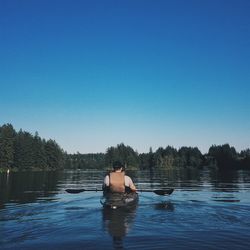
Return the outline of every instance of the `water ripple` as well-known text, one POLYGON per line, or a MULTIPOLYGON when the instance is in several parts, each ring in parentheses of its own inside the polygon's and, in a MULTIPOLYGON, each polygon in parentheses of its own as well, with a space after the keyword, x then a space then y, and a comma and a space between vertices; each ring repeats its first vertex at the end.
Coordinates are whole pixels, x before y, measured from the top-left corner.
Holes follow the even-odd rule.
POLYGON ((136 181, 138 188, 153 189, 175 187, 174 193, 168 197, 159 196, 153 193, 140 193, 139 205, 130 211, 105 211, 100 205, 101 192, 86 192, 72 195, 65 192, 65 188, 100 188, 104 172, 91 172, 71 171, 59 175, 57 182, 39 186, 33 186, 32 179, 27 181, 27 188, 21 189, 7 186, 4 192, 0 190, 1 199, 0 220, 0 249, 114 249, 118 248, 131 249, 244 249, 250 249, 249 239, 250 235, 250 177, 249 173, 239 172, 229 177, 222 176, 220 181, 217 175, 213 176, 207 171, 195 172, 195 175, 187 175, 179 172, 172 175, 170 172, 152 176, 148 173, 135 173, 133 177, 136 181))

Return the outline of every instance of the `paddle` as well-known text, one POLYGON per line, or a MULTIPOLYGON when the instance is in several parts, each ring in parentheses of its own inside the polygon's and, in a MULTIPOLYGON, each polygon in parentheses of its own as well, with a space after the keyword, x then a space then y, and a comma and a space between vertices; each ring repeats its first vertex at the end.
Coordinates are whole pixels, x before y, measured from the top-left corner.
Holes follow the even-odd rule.
MULTIPOLYGON (((168 188, 170 189, 160 189, 156 190, 140 189, 136 191, 138 192, 154 192, 155 194, 164 196, 172 194, 174 190, 173 188, 168 188)), ((83 192, 93 192, 104 191, 100 189, 66 189, 65 191, 72 194, 75 194, 83 192)))
POLYGON ((174 190, 173 188, 168 188, 170 189, 165 189, 151 190, 136 190, 139 192, 153 192, 158 195, 167 196, 165 195, 170 195, 172 194, 174 190))

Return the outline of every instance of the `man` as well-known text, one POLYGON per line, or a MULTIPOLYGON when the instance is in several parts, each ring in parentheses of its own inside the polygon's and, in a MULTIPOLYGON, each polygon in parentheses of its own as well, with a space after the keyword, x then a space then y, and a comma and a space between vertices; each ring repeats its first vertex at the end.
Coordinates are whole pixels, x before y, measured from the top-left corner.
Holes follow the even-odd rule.
POLYGON ((136 188, 132 180, 129 176, 125 175, 124 168, 124 166, 119 161, 115 161, 113 165, 113 171, 106 175, 104 179, 104 186, 103 184, 104 191, 110 191, 115 193, 134 192, 136 191, 136 188))

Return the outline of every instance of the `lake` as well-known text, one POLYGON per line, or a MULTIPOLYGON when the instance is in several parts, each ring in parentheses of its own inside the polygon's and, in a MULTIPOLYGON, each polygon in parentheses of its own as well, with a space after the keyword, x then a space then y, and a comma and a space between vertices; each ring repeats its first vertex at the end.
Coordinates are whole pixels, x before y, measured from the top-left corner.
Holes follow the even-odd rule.
POLYGON ((174 187, 176 191, 170 196, 159 196, 150 192, 139 192, 139 201, 137 206, 126 211, 122 210, 105 210, 100 203, 102 192, 85 192, 77 194, 69 194, 65 192, 65 188, 101 188, 102 182, 105 172, 99 171, 81 171, 39 172, 0 173, 0 249, 153 249, 250 249, 250 172, 244 171, 230 172, 226 174, 213 170, 198 170, 184 169, 182 170, 175 170, 151 172, 128 172, 139 189, 154 189, 174 187))

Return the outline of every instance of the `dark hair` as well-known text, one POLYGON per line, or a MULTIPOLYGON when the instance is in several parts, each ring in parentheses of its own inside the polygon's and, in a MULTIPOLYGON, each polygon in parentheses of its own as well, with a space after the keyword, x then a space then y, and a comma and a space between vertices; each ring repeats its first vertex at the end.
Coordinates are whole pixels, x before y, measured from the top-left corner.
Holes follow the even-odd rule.
POLYGON ((113 169, 116 170, 123 168, 124 171, 124 165, 119 161, 115 161, 113 164, 113 169))

